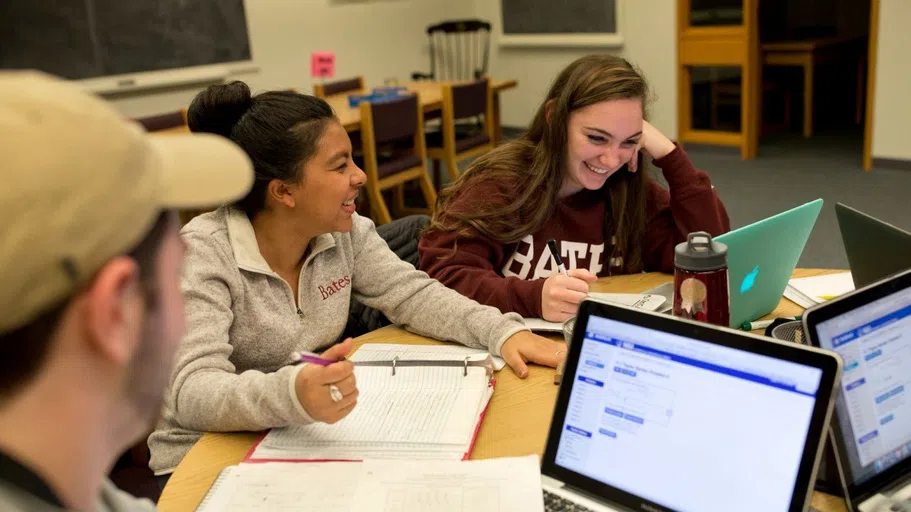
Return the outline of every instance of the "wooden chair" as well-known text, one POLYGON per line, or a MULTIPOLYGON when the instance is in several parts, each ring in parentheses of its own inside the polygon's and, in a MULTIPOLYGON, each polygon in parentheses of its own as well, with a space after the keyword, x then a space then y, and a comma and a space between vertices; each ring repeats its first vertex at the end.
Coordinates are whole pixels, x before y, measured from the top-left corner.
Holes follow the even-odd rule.
POLYGON ((353 91, 357 91, 365 89, 365 85, 363 76, 358 76, 353 78, 327 83, 319 83, 313 85, 314 96, 322 98, 333 95, 353 91))
POLYGON ((133 119, 143 126, 147 132, 189 132, 187 117, 187 109, 183 108, 173 112, 137 118, 133 119))
POLYGON ((491 24, 479 19, 447 20, 430 26, 426 30, 429 39, 430 73, 412 72, 412 80, 434 80, 439 81, 476 80, 487 74, 489 57, 491 24))
POLYGON ((423 125, 424 119, 417 95, 413 94, 404 97, 376 102, 364 102, 360 103, 363 158, 363 168, 367 176, 366 190, 374 220, 379 225, 391 222, 392 218, 382 192, 394 188, 396 215, 406 215, 420 213, 429 214, 436 200, 436 194, 426 168, 426 150, 423 125), (405 209, 403 184, 417 179, 428 209, 405 209))
POLYGON ((475 82, 459 84, 444 84, 442 88, 442 119, 441 130, 429 133, 426 138, 428 156, 433 160, 434 179, 439 190, 441 180, 439 167, 441 162, 445 163, 449 173, 450 180, 455 180, 459 174, 458 162, 480 155, 494 148, 493 103, 493 93, 486 78, 475 82))

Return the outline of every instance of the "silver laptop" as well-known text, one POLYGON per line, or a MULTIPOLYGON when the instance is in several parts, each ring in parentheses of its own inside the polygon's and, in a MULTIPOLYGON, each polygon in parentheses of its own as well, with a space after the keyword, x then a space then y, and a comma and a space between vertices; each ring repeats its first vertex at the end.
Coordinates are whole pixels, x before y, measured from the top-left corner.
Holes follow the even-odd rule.
POLYGON ((892 225, 838 202, 835 209, 841 235, 855 286, 859 288, 911 267, 911 234, 892 225))
POLYGON ((836 405, 830 435, 840 476, 849 510, 865 512, 877 511, 911 511, 911 373, 911 271, 903 272, 813 308, 804 314, 805 329, 812 345, 840 352, 845 366, 836 396, 836 405))
POLYGON ((841 361, 835 353, 777 341, 648 312, 586 300, 580 307, 542 462, 545 510, 743 512, 807 511, 825 428, 832 410, 834 387, 841 373, 841 361))

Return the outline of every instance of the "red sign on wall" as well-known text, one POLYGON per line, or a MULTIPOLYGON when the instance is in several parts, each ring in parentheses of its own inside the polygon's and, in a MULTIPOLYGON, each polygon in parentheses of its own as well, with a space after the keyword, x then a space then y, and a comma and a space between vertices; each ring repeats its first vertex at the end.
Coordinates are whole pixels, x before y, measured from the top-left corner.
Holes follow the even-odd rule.
POLYGON ((313 52, 311 58, 311 76, 314 78, 334 78, 335 62, 335 52, 313 52))

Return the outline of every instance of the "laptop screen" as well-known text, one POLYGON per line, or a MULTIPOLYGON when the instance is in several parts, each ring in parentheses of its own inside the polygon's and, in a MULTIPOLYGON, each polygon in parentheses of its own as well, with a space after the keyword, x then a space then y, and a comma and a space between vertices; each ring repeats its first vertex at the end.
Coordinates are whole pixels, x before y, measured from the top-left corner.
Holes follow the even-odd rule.
POLYGON ((906 392, 911 391, 911 288, 906 288, 820 323, 816 327, 820 347, 833 350, 840 354, 844 362, 843 374, 836 398, 836 415, 849 464, 851 483, 860 484, 911 455, 911 403, 906 392))
POLYGON ((789 510, 822 375, 821 369, 591 315, 588 322, 557 447, 555 465, 667 507, 679 510, 764 512, 789 510))

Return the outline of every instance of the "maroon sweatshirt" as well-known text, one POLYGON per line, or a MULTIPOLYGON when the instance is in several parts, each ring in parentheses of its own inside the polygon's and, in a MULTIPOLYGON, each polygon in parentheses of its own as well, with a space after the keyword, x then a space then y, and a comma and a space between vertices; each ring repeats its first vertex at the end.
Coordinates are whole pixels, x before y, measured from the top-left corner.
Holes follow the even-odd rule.
MULTIPOLYGON (((435 231, 425 234, 419 242, 419 268, 449 287, 480 303, 496 307, 503 312, 515 312, 525 317, 541 317, 542 291, 545 279, 558 270, 546 243, 549 238, 555 238, 566 269, 584 268, 601 277, 616 273, 621 261, 608 261, 613 247, 604 237, 605 202, 602 191, 583 190, 558 202, 555 214, 536 232, 527 236, 517 243, 504 245, 475 233, 474 237, 456 239, 455 233, 435 231)), ((706 173, 696 170, 683 149, 678 147, 666 156, 652 162, 663 171, 670 192, 649 177, 646 189, 646 226, 642 242, 642 255, 646 271, 672 272, 674 265, 674 247, 691 232, 704 230, 715 237, 730 230, 729 218, 706 173)), ((497 184, 487 182, 470 188, 453 200, 449 208, 463 211, 480 202, 503 196, 503 191, 497 184)))

